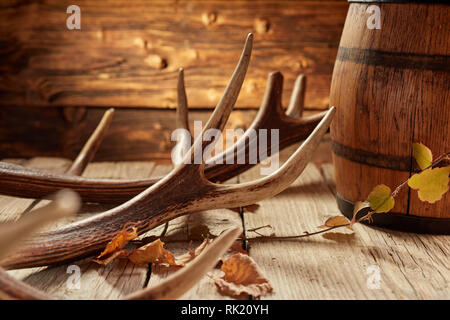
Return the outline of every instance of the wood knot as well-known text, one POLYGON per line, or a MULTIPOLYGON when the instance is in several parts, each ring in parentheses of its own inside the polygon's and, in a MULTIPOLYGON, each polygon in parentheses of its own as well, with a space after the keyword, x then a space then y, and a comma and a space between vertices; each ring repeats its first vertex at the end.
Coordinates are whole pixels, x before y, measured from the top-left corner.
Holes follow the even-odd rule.
POLYGON ((206 12, 202 14, 202 21, 205 26, 209 26, 213 24, 217 21, 217 14, 214 12, 206 12))
POLYGON ((63 113, 64 119, 68 122, 72 124, 77 124, 81 122, 85 117, 87 113, 87 111, 85 107, 64 107, 63 109, 63 113))
POLYGON ((254 22, 254 26, 255 32, 259 34, 263 34, 268 32, 270 28, 270 23, 268 19, 262 18, 256 18, 254 22))
POLYGON ((151 54, 146 57, 144 61, 144 62, 151 67, 155 69, 165 69, 168 65, 167 60, 156 54, 151 54))
POLYGON ((147 49, 148 44, 147 40, 146 40, 143 38, 138 37, 133 40, 133 43, 137 46, 144 49, 147 49))

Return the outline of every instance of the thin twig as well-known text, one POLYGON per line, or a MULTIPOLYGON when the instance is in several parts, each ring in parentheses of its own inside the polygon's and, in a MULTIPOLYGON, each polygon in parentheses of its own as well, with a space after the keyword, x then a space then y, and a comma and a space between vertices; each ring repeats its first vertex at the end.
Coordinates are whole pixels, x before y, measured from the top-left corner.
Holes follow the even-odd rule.
POLYGON ((351 224, 349 223, 347 224, 330 227, 316 232, 308 233, 310 232, 304 232, 306 233, 301 235, 285 236, 265 236, 255 237, 247 238, 249 237, 240 238, 240 240, 248 241, 265 240, 269 239, 272 240, 286 240, 302 238, 311 236, 327 232, 331 230, 343 227, 349 226, 351 224))

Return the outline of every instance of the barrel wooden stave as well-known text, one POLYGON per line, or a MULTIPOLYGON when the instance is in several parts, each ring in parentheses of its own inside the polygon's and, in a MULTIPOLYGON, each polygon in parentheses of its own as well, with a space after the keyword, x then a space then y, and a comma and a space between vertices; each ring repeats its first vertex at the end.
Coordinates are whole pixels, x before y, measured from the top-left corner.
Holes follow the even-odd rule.
MULTIPOLYGON (((437 155, 450 150, 450 5, 377 3, 381 10, 381 29, 369 30, 365 24, 371 13, 366 13, 367 7, 374 4, 351 3, 349 9, 334 70, 329 104, 337 107, 337 113, 331 129, 337 191, 343 198, 354 202, 365 199, 374 186, 383 183, 393 188, 406 180, 417 167, 412 158, 412 142, 423 142, 437 155)), ((450 197, 447 193, 441 201, 432 204, 424 203, 418 199, 416 191, 405 189, 398 197, 392 212, 423 217, 450 218, 450 197)))

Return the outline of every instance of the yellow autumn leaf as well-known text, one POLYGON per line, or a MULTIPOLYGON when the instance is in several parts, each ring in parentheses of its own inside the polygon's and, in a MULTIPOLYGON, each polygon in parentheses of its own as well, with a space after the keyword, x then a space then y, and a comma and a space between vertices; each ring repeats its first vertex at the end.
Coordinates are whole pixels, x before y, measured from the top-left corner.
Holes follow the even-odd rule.
POLYGON ((387 186, 383 184, 376 186, 369 195, 366 200, 370 205, 371 209, 377 213, 381 213, 390 211, 394 207, 395 203, 394 199, 391 195, 391 189, 387 186))
POLYGON ((443 195, 448 191, 448 187, 450 170, 450 165, 445 167, 435 168, 430 168, 423 171, 421 173, 415 174, 408 180, 408 185, 413 189, 418 190, 418 195, 420 200, 430 202, 428 203, 433 203, 441 199, 443 195))
POLYGON ((324 225, 318 226, 318 228, 324 228, 322 229, 328 228, 341 226, 350 224, 349 223, 349 221, 346 217, 342 216, 333 216, 335 217, 328 218, 325 223, 324 225))
POLYGON ((432 164, 433 158, 431 150, 423 144, 421 143, 413 143, 412 147, 413 151, 413 155, 415 159, 421 170, 423 170, 427 168, 432 164))

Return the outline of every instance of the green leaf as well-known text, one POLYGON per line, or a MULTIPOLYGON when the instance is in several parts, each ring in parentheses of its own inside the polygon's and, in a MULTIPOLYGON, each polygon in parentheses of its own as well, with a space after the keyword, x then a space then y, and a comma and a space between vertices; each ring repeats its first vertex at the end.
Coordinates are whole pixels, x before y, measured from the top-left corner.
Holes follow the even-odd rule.
POLYGON ((433 203, 441 199, 443 195, 448 191, 448 187, 450 170, 450 165, 445 167, 437 168, 430 168, 412 176, 408 181, 408 185, 413 189, 418 190, 418 195, 420 200, 428 202, 433 203))
POLYGON ((415 159, 421 170, 423 170, 431 166, 433 159, 432 153, 430 149, 423 144, 421 143, 413 143, 412 147, 413 151, 413 155, 415 159))
POLYGON ((381 213, 390 211, 394 207, 395 203, 394 199, 391 195, 391 189, 387 186, 383 184, 376 186, 369 195, 366 200, 370 205, 371 209, 377 213, 381 213))

